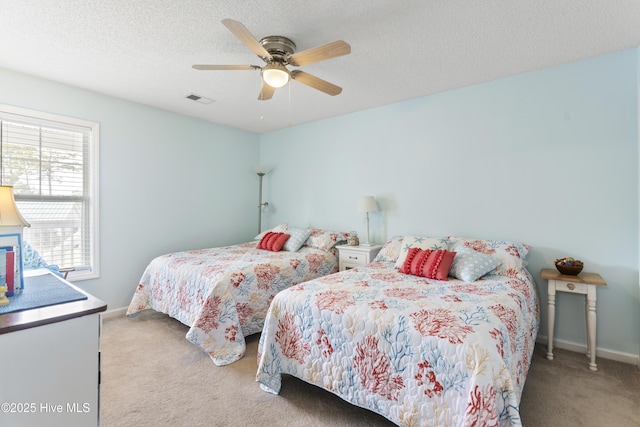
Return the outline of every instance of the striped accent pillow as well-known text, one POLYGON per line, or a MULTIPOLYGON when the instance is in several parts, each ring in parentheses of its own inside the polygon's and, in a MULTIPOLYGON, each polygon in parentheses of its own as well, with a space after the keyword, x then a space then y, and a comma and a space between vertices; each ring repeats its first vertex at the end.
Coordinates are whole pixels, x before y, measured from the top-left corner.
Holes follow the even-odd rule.
POLYGON ((413 248, 409 248, 405 261, 398 272, 444 281, 448 280, 449 270, 453 262, 456 253, 451 251, 413 248))

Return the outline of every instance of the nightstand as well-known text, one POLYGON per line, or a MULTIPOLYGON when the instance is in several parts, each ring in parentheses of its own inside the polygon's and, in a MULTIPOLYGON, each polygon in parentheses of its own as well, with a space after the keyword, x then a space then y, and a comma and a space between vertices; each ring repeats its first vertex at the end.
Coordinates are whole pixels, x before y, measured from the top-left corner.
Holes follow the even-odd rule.
POLYGON ((598 273, 581 273, 577 275, 565 275, 554 269, 541 269, 541 278, 548 280, 548 341, 547 360, 553 360, 553 337, 555 317, 555 299, 557 291, 586 295, 586 304, 585 309, 587 328, 587 357, 590 357, 589 369, 593 371, 597 371, 596 358, 596 291, 598 286, 606 286, 606 283, 598 273))
POLYGON ((365 265, 373 261, 375 257, 381 249, 383 245, 374 245, 368 246, 362 245, 358 246, 338 245, 337 247, 339 254, 339 271, 341 271, 365 265))

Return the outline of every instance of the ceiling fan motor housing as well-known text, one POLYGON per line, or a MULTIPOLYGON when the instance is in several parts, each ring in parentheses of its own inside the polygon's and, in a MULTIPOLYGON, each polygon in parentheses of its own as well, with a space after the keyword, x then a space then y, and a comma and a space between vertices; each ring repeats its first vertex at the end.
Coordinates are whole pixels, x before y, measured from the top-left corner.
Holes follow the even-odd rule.
MULTIPOLYGON (((261 39, 259 42, 272 56, 275 59, 279 62, 286 65, 288 57, 296 52, 296 44, 291 40, 282 36, 268 36, 261 39)), ((265 61, 270 62, 265 57, 265 61)))

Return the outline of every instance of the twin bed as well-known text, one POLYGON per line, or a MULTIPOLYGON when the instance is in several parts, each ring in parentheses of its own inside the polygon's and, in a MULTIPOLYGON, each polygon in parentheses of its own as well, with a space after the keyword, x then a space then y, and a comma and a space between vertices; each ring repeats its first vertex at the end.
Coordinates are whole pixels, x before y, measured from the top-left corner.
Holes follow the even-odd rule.
MULTIPOLYGON (((244 336, 261 331, 256 378, 263 390, 276 394, 280 392, 282 374, 290 375, 334 393, 346 401, 373 411, 402 426, 441 425, 521 425, 518 407, 534 348, 539 322, 537 289, 524 260, 530 248, 520 243, 452 237, 440 239, 405 236, 390 238, 373 262, 367 266, 336 273, 335 248, 323 249, 303 246, 298 253, 270 253, 271 261, 294 262, 320 250, 327 258, 315 275, 293 271, 281 273, 283 280, 270 280, 268 285, 259 286, 253 259, 263 266, 265 261, 255 252, 255 242, 232 247, 253 266, 246 270, 239 286, 234 285, 236 274, 224 264, 209 268, 217 284, 186 285, 189 277, 206 275, 184 264, 183 255, 167 255, 165 262, 183 266, 182 274, 166 272, 158 276, 148 267, 129 309, 132 314, 147 307, 164 312, 191 326, 187 338, 204 348, 218 365, 234 362, 244 354, 244 336), (453 251, 448 264, 442 254, 453 251), (444 281, 437 272, 446 271, 444 281)), ((212 249, 202 252, 203 257, 224 258, 234 256, 212 249)))
POLYGON ((346 233, 334 232, 315 229, 294 229, 282 224, 277 229, 281 232, 287 231, 291 236, 287 242, 287 250, 273 251, 257 248, 257 241, 223 247, 172 253, 155 258, 145 269, 127 311, 127 316, 136 317, 141 311, 150 309, 169 315, 189 327, 186 338, 209 354, 214 363, 220 367, 241 359, 246 349, 244 337, 261 331, 270 302, 279 291, 300 283, 339 271, 335 244, 346 240, 346 233))

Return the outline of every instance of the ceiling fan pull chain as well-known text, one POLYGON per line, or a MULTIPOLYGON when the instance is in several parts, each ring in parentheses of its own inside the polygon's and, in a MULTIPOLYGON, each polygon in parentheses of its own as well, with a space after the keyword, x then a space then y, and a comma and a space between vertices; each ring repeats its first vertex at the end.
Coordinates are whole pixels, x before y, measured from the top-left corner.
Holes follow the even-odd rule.
MULTIPOLYGON (((259 105, 260 105, 259 110, 260 117, 260 121, 263 121, 264 117, 263 116, 263 102, 260 102, 259 105)), ((262 98, 262 87, 263 83, 262 82, 262 77, 260 80, 260 86, 261 90, 260 94, 260 98, 262 98)), ((261 101, 263 100, 261 99, 260 99, 261 101)))
POLYGON ((291 128, 291 85, 290 83, 288 88, 289 100, 289 121, 288 128, 291 128))

